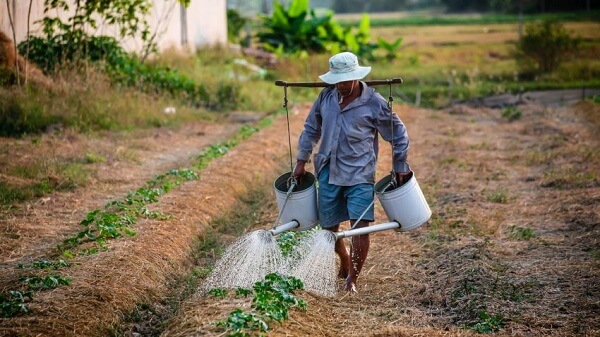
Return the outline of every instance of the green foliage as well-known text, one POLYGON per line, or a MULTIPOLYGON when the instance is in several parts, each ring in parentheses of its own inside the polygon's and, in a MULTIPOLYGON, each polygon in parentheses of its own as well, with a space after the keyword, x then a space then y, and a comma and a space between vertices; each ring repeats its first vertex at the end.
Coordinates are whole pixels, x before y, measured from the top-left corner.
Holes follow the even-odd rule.
MULTIPOLYGON (((187 101, 193 105, 198 107, 202 106, 206 107, 210 107, 210 96, 205 87, 189 77, 180 73, 176 69, 172 69, 168 67, 155 66, 144 63, 132 56, 127 56, 115 59, 106 66, 106 71, 114 82, 123 85, 136 88, 144 92, 154 94, 168 94, 176 98, 180 98, 187 101)), ((222 107, 218 103, 216 107, 222 107)))
POLYGON ((26 277, 20 279, 20 281, 24 282, 27 286, 30 291, 48 290, 56 288, 62 285, 70 285, 72 279, 68 278, 64 278, 59 275, 50 275, 43 277, 36 275, 32 276, 26 277))
POLYGON ((51 269, 56 270, 65 267, 70 267, 69 263, 61 259, 55 262, 53 261, 43 260, 33 261, 33 262, 27 265, 21 264, 18 265, 19 268, 24 269, 51 269))
MULTIPOLYGON (((42 21, 44 37, 32 36, 18 46, 20 53, 35 63, 47 74, 54 71, 60 66, 67 63, 77 63, 82 61, 101 62, 114 83, 137 88, 145 93, 166 94, 185 100, 198 107, 202 106, 220 109, 227 107, 236 107, 238 95, 230 95, 240 88, 230 84, 225 88, 219 88, 215 102, 211 106, 209 94, 203 85, 171 68, 148 65, 136 57, 125 52, 118 42, 116 38, 105 36, 90 36, 84 28, 97 28, 97 17, 104 18, 104 22, 119 27, 118 31, 121 37, 139 35, 146 44, 145 51, 154 51, 154 44, 145 18, 152 6, 152 2, 145 0, 132 1, 128 0, 113 1, 89 0, 84 2, 77 2, 75 14, 64 22, 57 18, 46 16, 42 21), (226 105, 220 104, 224 100, 226 105)), ((66 2, 45 0, 45 12, 68 11, 70 7, 66 2)), ((178 1, 186 4, 190 1, 178 1)))
MULTIPOLYGON (((254 295, 251 307, 255 312, 245 312, 241 309, 236 309, 231 312, 226 320, 217 322, 216 325, 224 328, 229 332, 228 336, 249 336, 256 332, 266 332, 269 328, 269 322, 274 321, 281 323, 289 318, 289 309, 296 307, 306 310, 306 303, 301 299, 296 298, 294 295, 295 291, 303 288, 302 282, 296 278, 272 273, 265 276, 263 280, 255 283, 253 287, 254 295)), ((245 297, 250 290, 238 289, 237 295, 241 290, 245 297)))
POLYGON ((373 52, 378 46, 370 43, 370 23, 368 15, 364 14, 357 31, 351 27, 343 28, 333 20, 333 13, 329 12, 324 17, 317 17, 313 9, 309 9, 309 0, 293 0, 287 9, 279 3, 275 1, 272 17, 261 16, 262 22, 261 30, 257 34, 258 39, 266 49, 278 53, 285 53, 292 54, 304 52, 315 53, 329 52, 333 54, 342 51, 350 51, 362 57, 373 59, 373 52))
POLYGON ((289 256, 293 252, 294 248, 298 245, 299 241, 295 232, 288 231, 281 234, 276 237, 276 240, 278 244, 283 256, 289 256))
POLYGON ((208 291, 209 294, 214 296, 218 298, 223 298, 227 296, 227 290, 225 289, 217 288, 213 288, 208 291))
POLYGON ((96 31, 99 27, 99 23, 115 29, 121 38, 139 36, 145 44, 144 50, 151 50, 154 45, 149 28, 147 17, 150 13, 152 8, 152 2, 148 0, 118 0, 114 1, 96 0, 77 1, 73 4, 67 1, 55 0, 44 0, 44 12, 47 16, 41 20, 42 30, 47 40, 64 46, 68 45, 75 50, 74 55, 85 53, 86 42, 89 38, 87 31, 96 31), (67 15, 53 17, 47 14, 62 13, 67 15))
POLYGON ((231 332, 227 336, 250 336, 253 331, 266 332, 269 327, 267 323, 259 313, 247 313, 238 308, 231 312, 225 321, 220 321, 216 322, 216 326, 222 327, 231 332))
POLYGON ((0 315, 5 318, 17 316, 17 315, 31 312, 31 310, 25 303, 27 299, 31 300, 31 292, 24 293, 17 291, 9 291, 8 294, 0 294, 0 315))
POLYGON ((543 21, 526 25, 525 32, 517 43, 517 62, 522 72, 526 73, 533 71, 539 74, 546 74, 556 70, 561 63, 578 51, 581 41, 579 38, 572 38, 569 33, 560 22, 552 20, 545 20, 543 21))
POLYGON ((379 47, 385 50, 386 52, 385 59, 389 61, 393 60, 398 57, 397 56, 397 51, 401 44, 403 39, 402 37, 396 39, 394 42, 390 43, 387 42, 381 38, 378 37, 377 40, 379 44, 379 47))
MULTIPOLYGON (((185 180, 193 180, 199 178, 196 173, 188 169, 182 170, 171 170, 167 173, 160 175, 146 183, 146 186, 128 194, 123 200, 115 200, 107 203, 104 210, 97 209, 89 212, 81 222, 85 229, 74 235, 65 239, 59 249, 72 255, 73 251, 69 250, 87 242, 94 242, 99 248, 107 249, 106 241, 127 235, 132 236, 137 234, 131 227, 140 217, 151 218, 164 218, 165 215, 157 211, 150 211, 145 205, 157 202, 161 196, 170 191, 173 187, 178 186, 185 180)), ((97 247, 81 251, 86 254, 93 254, 98 252, 97 247)))
POLYGON ((75 37, 65 35, 40 37, 32 36, 18 45, 19 53, 23 55, 28 59, 33 62, 47 74, 55 71, 57 67, 64 63, 68 62, 72 63, 83 60, 87 60, 95 62, 100 61, 104 61, 110 64, 127 57, 127 53, 120 46, 118 42, 115 38, 106 36, 90 36, 80 33, 76 37, 76 44, 72 44, 75 37))
POLYGON ((249 40, 248 42, 249 36, 243 39, 241 38, 240 33, 244 27, 248 24, 248 19, 240 15, 239 12, 233 9, 227 9, 227 27, 228 41, 235 43, 239 43, 245 46, 248 46, 249 40))
POLYGON ((520 240, 528 240, 534 237, 534 234, 532 228, 528 227, 524 227, 512 226, 509 229, 509 235, 514 238, 520 240))
POLYGON ((43 132, 48 125, 63 122, 59 116, 50 116, 44 113, 44 107, 33 102, 20 102, 16 96, 8 95, 0 95, 0 136, 11 137, 27 134, 43 132))
POLYGON ((507 203, 511 198, 508 194, 506 190, 502 189, 498 189, 487 193, 486 198, 488 201, 496 203, 507 203))
POLYGON ((520 119, 522 116, 522 111, 518 108, 515 106, 510 106, 503 108, 501 111, 501 116, 511 122, 520 119))
POLYGON ((247 138, 258 130, 258 128, 248 125, 244 125, 240 130, 236 136, 232 139, 224 143, 220 143, 209 146, 202 154, 197 157, 196 169, 201 169, 205 168, 208 164, 212 160, 222 156, 228 152, 230 148, 233 148, 243 140, 247 138))
POLYGON ((307 307, 304 301, 293 296, 295 290, 302 289, 303 285, 299 279, 292 277, 286 277, 273 273, 265 276, 265 280, 255 283, 253 288, 255 293, 252 305, 252 308, 263 314, 265 318, 274 320, 280 323, 289 318, 288 309, 295 307, 299 307, 304 310, 307 307))
POLYGON ((474 322, 468 326, 469 329, 478 333, 492 333, 500 330, 504 325, 503 318, 499 315, 491 315, 484 311, 479 311, 479 321, 474 322))
POLYGON ((253 291, 249 289, 239 288, 237 288, 236 291, 236 296, 242 296, 246 297, 253 294, 253 291))

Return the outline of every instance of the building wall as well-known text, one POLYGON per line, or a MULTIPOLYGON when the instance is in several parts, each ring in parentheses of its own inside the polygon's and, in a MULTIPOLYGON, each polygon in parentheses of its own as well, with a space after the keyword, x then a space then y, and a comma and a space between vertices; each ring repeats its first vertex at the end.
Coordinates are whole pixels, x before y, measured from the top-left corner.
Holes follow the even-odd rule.
MULTIPOLYGON (((181 6, 174 0, 153 0, 153 10, 148 20, 152 32, 156 34, 158 47, 160 51, 170 48, 193 50, 200 47, 227 43, 227 27, 226 0, 192 0, 190 6, 182 12, 181 6)), ((44 17, 43 8, 44 0, 32 0, 30 17, 28 26, 28 20, 30 1, 20 0, 0 1, 0 30, 13 40, 13 31, 12 26, 14 25, 17 44, 27 38, 28 28, 31 35, 39 35, 41 31, 41 25, 34 23, 44 17), (13 25, 10 23, 8 7, 10 9, 13 25)), ((133 38, 123 38, 120 43, 129 51, 142 52, 142 40, 133 38)), ((115 28, 105 26, 98 29, 94 34, 117 36, 115 28)), ((68 17, 67 13, 53 13, 63 18, 68 17)))

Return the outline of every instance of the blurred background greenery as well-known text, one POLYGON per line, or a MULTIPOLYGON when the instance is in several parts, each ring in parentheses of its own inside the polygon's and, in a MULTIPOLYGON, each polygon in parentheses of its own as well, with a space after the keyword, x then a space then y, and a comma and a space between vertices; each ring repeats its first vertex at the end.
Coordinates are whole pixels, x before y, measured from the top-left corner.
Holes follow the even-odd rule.
MULTIPOLYGON (((274 85, 274 80, 299 81, 318 81, 318 75, 327 71, 327 60, 332 54, 347 50, 356 53, 363 64, 374 67, 368 79, 404 78, 404 84, 393 87, 394 95, 407 103, 438 109, 457 101, 492 95, 542 89, 599 88, 600 80, 598 3, 589 1, 527 1, 505 0, 473 1, 426 0, 382 1, 317 1, 301 0, 279 1, 232 1, 228 2, 228 45, 201 49, 191 55, 171 50, 143 57, 125 52, 113 37, 87 35, 84 29, 86 17, 79 19, 80 25, 58 25, 52 20, 45 22, 44 35, 31 37, 18 45, 18 52, 40 68, 52 84, 43 84, 32 80, 25 83, 8 68, 0 68, 0 136, 18 137, 43 132, 54 124, 80 132, 171 126, 195 120, 225 121, 230 112, 271 113, 281 110, 283 91, 274 85), (164 107, 177 107, 177 114, 166 114, 164 107)), ((316 89, 294 88, 289 97, 292 102, 313 101, 316 89)), ((142 14, 128 13, 121 20, 131 20, 142 14)))

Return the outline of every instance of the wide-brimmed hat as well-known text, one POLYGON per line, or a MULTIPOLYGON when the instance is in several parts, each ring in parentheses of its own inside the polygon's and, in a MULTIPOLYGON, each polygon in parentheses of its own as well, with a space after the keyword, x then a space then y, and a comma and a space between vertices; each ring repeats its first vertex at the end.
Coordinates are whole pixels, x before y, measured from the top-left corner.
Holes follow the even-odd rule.
POLYGON ((335 84, 340 82, 363 79, 371 70, 371 67, 364 67, 359 65, 358 62, 357 56, 350 52, 342 52, 331 57, 329 60, 330 71, 325 74, 319 76, 320 79, 329 84, 335 84))

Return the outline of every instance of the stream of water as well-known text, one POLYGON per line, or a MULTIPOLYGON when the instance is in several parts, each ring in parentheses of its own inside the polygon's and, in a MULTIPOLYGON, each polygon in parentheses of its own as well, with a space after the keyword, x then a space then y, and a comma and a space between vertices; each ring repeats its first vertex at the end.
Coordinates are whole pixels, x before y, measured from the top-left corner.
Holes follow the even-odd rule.
POLYGON ((200 289, 206 291, 214 288, 235 289, 240 288, 251 289, 254 284, 264 278, 267 274, 277 272, 283 274, 288 274, 287 264, 275 239, 272 233, 266 230, 256 230, 236 240, 233 244, 229 246, 215 265, 213 270, 200 289))
POLYGON ((276 272, 285 275, 294 276, 302 281, 306 290, 322 296, 334 296, 337 291, 336 277, 337 273, 337 257, 335 253, 335 236, 330 231, 324 230, 316 231, 305 236, 288 256, 284 257, 274 235, 268 230, 257 230, 240 238, 227 248, 215 265, 213 270, 201 286, 200 291, 203 293, 213 288, 228 289, 235 289, 240 288, 251 289, 254 284, 264 278, 267 274, 276 272))

